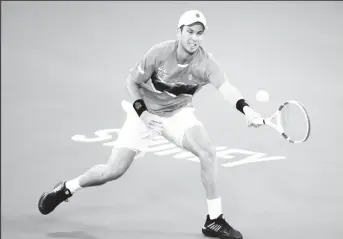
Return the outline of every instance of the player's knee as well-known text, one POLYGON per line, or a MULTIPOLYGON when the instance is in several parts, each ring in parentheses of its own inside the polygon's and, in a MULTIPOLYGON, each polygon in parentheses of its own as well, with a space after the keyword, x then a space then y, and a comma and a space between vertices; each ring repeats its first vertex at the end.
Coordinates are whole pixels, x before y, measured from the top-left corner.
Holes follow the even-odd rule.
POLYGON ((212 161, 216 158, 216 154, 214 149, 210 148, 206 149, 202 149, 198 150, 197 155, 200 158, 205 160, 203 161, 212 161))
POLYGON ((105 171, 103 175, 103 177, 106 182, 115 180, 121 177, 127 170, 131 164, 137 152, 133 150, 129 149, 119 149, 115 148, 112 152, 107 163, 107 166, 105 171))
POLYGON ((106 170, 103 175, 103 178, 105 182, 107 182, 115 180, 119 178, 124 174, 126 170, 123 168, 119 168, 121 167, 115 168, 115 169, 108 166, 106 170))
POLYGON ((211 171, 214 169, 216 162, 216 154, 214 150, 212 149, 205 149, 207 150, 202 150, 199 152, 198 153, 198 158, 199 158, 202 170, 207 171, 211 171))

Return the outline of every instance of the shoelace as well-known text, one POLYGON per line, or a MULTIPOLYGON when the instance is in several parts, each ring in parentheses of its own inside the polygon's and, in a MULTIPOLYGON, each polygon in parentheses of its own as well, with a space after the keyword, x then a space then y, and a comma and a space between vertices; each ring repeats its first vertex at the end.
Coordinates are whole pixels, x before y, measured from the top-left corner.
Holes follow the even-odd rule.
POLYGON ((59 184, 59 185, 55 187, 52 191, 54 192, 58 192, 59 191, 63 188, 64 184, 62 183, 59 184))
MULTIPOLYGON (((57 192, 61 190, 63 188, 64 184, 65 183, 62 183, 57 186, 51 191, 56 192, 57 192)), ((67 198, 63 201, 68 202, 68 198, 67 198)), ((64 195, 68 195, 66 194, 64 193, 64 195)))

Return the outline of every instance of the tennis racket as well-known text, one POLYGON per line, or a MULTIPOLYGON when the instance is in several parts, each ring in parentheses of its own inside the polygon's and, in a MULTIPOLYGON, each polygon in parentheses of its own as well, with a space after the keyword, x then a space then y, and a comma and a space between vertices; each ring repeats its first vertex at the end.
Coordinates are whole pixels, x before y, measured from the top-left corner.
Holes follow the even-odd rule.
POLYGON ((286 101, 285 103, 281 104, 272 116, 263 119, 263 124, 268 126, 277 131, 284 138, 291 143, 303 143, 309 138, 311 129, 310 119, 308 113, 303 105, 296 101, 286 101))

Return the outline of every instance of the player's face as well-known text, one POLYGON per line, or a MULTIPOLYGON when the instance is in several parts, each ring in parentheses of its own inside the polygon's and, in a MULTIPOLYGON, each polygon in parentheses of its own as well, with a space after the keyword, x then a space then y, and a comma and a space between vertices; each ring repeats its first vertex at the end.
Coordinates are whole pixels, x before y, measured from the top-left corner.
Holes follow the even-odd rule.
POLYGON ((189 54, 193 54, 199 47, 202 41, 203 36, 204 32, 204 28, 203 24, 199 23, 195 23, 191 25, 185 25, 179 35, 180 39, 179 39, 182 46, 189 54))

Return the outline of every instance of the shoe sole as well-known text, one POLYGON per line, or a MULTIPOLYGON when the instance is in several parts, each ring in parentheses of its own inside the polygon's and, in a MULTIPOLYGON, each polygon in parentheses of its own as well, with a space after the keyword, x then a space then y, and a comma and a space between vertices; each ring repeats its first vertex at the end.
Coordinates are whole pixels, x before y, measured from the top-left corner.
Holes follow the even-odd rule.
POLYGON ((47 194, 48 193, 43 193, 40 198, 38 204, 38 208, 41 213, 41 214, 46 215, 50 213, 50 212, 45 211, 43 207, 42 206, 42 202, 47 194))
POLYGON ((202 231, 202 232, 205 236, 210 237, 222 239, 243 239, 243 237, 238 237, 240 238, 225 235, 221 235, 217 233, 203 228, 202 231))

